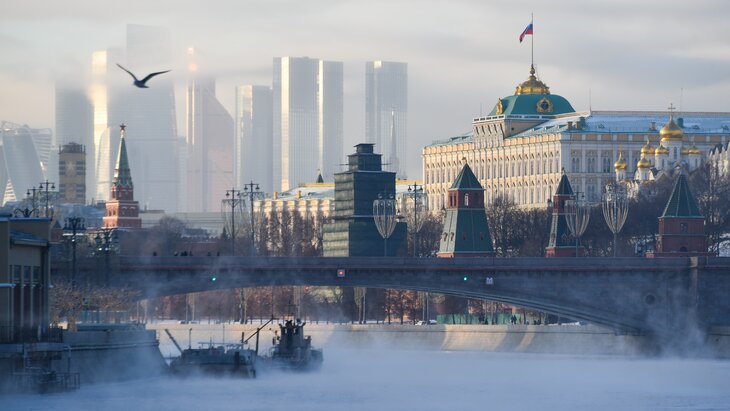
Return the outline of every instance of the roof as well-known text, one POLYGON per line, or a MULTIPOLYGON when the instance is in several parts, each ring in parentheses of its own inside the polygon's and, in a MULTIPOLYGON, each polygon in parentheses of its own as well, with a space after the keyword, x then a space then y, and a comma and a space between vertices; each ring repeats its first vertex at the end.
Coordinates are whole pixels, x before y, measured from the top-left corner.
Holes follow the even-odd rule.
POLYGON ((467 163, 465 163, 461 170, 454 181, 449 190, 483 190, 482 186, 467 163))
POLYGON ((676 181, 671 195, 662 215, 662 217, 702 217, 696 202, 690 190, 686 175, 680 172, 676 181))
POLYGON ((563 172, 557 189, 555 194, 558 195, 572 195, 574 194, 568 178, 567 176, 568 175, 563 172))
MULTIPOLYGON (((518 137, 568 131, 568 122, 575 124, 581 122, 581 128, 574 127, 568 132, 583 133, 597 133, 616 134, 620 133, 645 134, 659 134, 661 126, 668 122, 669 114, 661 111, 654 112, 642 111, 633 112, 629 111, 586 111, 561 116, 547 121, 513 136, 518 137), (654 122, 654 129, 650 128, 654 122)), ((730 132, 730 113, 722 112, 684 112, 676 116, 677 123, 683 125, 682 130, 685 135, 700 134, 726 134, 730 132)))
POLYGON ((471 143, 473 140, 473 131, 469 129, 469 131, 456 136, 451 137, 444 139, 439 140, 435 140, 429 147, 450 145, 466 143, 471 143))
POLYGON ((124 135, 124 130, 122 130, 122 134, 120 144, 120 150, 119 150, 114 179, 114 185, 117 186, 129 187, 133 187, 130 169, 128 160, 125 140, 124 135))
POLYGON ((576 112, 567 99, 559 95, 551 94, 520 94, 501 98, 492 110, 489 115, 492 116, 501 114, 506 116, 513 115, 555 115, 576 112), (538 103, 542 104, 543 98, 549 103, 544 107, 550 107, 548 111, 538 111, 538 103), (501 102, 502 106, 502 112, 497 114, 497 106, 501 102))

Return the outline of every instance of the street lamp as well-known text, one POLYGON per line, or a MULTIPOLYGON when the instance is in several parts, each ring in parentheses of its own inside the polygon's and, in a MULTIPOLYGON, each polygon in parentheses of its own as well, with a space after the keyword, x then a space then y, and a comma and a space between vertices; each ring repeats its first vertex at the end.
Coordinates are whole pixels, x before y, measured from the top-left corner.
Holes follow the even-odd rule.
MULTIPOLYGON (((397 222, 396 202, 391 193, 388 198, 384 198, 385 196, 382 192, 373 203, 373 216, 376 227, 378 231, 384 240, 384 257, 387 256, 387 239, 391 236, 395 229, 397 222)), ((389 290, 386 290, 386 294, 388 317, 388 321, 390 324, 390 295, 389 290)), ((363 293, 363 317, 365 313, 365 299, 366 291, 364 288, 363 293)))
POLYGON ((609 228, 614 235, 614 240, 613 245, 615 258, 617 255, 617 240, 618 234, 621 230, 626 220, 628 211, 628 194, 626 188, 617 182, 612 184, 608 184, 602 198, 602 206, 604 218, 609 228))
POLYGON ((45 213, 44 217, 49 218, 53 218, 53 210, 50 203, 52 191, 50 190, 55 190, 55 183, 46 180, 40 183, 38 191, 44 194, 45 204, 45 213))
POLYGON ((251 256, 256 256, 255 239, 254 216, 254 207, 253 203, 254 199, 260 199, 263 193, 260 191, 258 183, 255 183, 251 180, 250 183, 244 185, 244 193, 248 196, 250 209, 250 224, 251 229, 250 236, 251 256))
POLYGON ((16 217, 25 217, 23 218, 38 217, 38 196, 40 191, 34 187, 27 190, 26 197, 23 202, 23 207, 14 209, 14 213, 16 217))
POLYGON ((109 276, 110 266, 109 255, 113 248, 115 237, 114 239, 115 230, 112 228, 100 228, 95 235, 94 239, 96 246, 96 250, 103 253, 105 257, 105 285, 108 286, 109 284, 109 276))
POLYGON ((76 286, 77 268, 76 259, 77 237, 77 232, 85 230, 84 222, 85 222, 84 218, 80 217, 69 217, 65 219, 65 223, 63 229, 66 231, 71 231, 72 257, 72 263, 71 286, 74 290, 76 286))
POLYGON ((413 185, 408 185, 408 191, 407 196, 411 198, 412 208, 412 216, 411 214, 412 221, 407 222, 412 228, 413 254, 414 258, 418 256, 418 233, 423 226, 427 209, 426 193, 424 191, 422 185, 418 185, 414 183, 413 185))
POLYGON ((590 203, 586 201, 582 193, 576 192, 573 199, 566 200, 565 204, 566 222, 569 229, 575 238, 576 257, 578 258, 580 238, 584 233, 587 227, 590 217, 590 203))
POLYGON ((235 257, 235 242, 236 238, 235 219, 236 209, 241 210, 241 206, 243 202, 241 190, 234 189, 226 190, 225 194, 226 198, 222 200, 222 211, 224 218, 224 223, 227 212, 227 208, 230 207, 231 245, 232 249, 231 254, 235 257))
POLYGON ((378 231, 384 240, 384 256, 387 256, 387 240, 393 233, 397 223, 396 202, 391 193, 386 199, 381 192, 373 203, 373 216, 376 227, 378 231))

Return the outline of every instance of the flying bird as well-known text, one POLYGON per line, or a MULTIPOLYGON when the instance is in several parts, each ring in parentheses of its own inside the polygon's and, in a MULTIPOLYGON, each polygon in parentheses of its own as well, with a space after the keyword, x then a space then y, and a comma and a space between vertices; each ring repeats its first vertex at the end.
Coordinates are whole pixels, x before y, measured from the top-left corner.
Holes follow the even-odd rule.
POLYGON ((150 88, 146 84, 146 82, 155 76, 172 71, 168 70, 159 72, 155 72, 148 75, 141 80, 138 80, 136 76, 133 73, 117 63, 117 66, 129 74, 134 80, 133 84, 139 88, 150 88))

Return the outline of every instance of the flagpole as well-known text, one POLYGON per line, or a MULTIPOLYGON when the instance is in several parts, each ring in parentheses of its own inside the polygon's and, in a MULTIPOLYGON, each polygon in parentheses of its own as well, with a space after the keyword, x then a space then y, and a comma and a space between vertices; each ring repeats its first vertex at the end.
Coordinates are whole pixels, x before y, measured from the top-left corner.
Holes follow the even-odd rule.
POLYGON ((531 44, 531 66, 534 67, 534 17, 532 12, 531 15, 531 23, 530 23, 532 27, 531 44))

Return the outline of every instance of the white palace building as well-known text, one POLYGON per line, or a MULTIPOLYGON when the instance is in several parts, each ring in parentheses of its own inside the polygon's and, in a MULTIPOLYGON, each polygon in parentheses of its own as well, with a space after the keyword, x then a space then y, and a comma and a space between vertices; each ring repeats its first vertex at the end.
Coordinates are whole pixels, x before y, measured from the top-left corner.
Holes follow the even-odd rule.
POLYGON ((535 76, 535 69, 531 66, 529 78, 517 86, 514 95, 498 98, 489 116, 473 118, 471 132, 430 144, 423 149, 423 178, 431 210, 441 210, 445 204, 445 195, 466 159, 485 190, 487 205, 499 194, 509 196, 519 205, 529 207, 544 207, 555 191, 564 168, 575 191, 582 192, 589 201, 599 201, 604 186, 615 179, 641 181, 651 180, 660 172, 682 164, 692 170, 698 168, 713 149, 730 141, 730 112, 691 112, 673 113, 673 106, 666 112, 636 111, 576 111, 564 97, 550 93, 549 87, 535 76))

